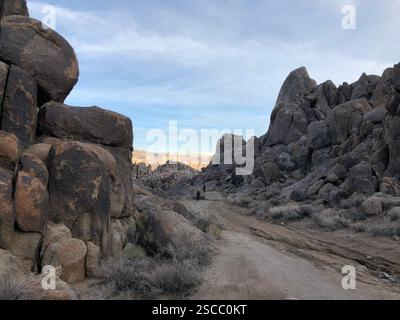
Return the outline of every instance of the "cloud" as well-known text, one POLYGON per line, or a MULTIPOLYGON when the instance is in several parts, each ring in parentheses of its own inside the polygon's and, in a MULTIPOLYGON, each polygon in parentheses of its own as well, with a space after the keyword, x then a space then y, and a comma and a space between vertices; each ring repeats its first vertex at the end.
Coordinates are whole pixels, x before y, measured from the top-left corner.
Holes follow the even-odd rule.
MULTIPOLYGON (((224 2, 207 0, 176 1, 100 0, 95 2, 54 0, 48 0, 57 5, 57 31, 67 38, 76 50, 80 61, 81 78, 76 88, 69 97, 68 102, 79 105, 98 104, 132 116, 139 131, 149 125, 151 119, 161 118, 157 123, 161 125, 171 118, 182 118, 189 125, 204 127, 214 119, 225 127, 240 126, 244 128, 254 126, 257 132, 262 133, 267 129, 268 119, 281 85, 290 71, 302 65, 307 67, 311 76, 321 83, 329 78, 337 84, 356 81, 362 73, 381 74, 383 70, 397 62, 400 46, 399 23, 400 1, 348 0, 312 0, 292 1, 254 0, 250 3, 244 0, 228 0, 224 2), (341 28, 342 15, 341 7, 353 3, 357 8, 357 30, 346 31, 341 28), (196 116, 194 120, 187 120, 188 114, 198 111, 202 110, 202 116, 196 116), (265 117, 265 121, 251 119, 252 115, 265 117)), ((38 18, 44 15, 40 12, 45 2, 29 1, 31 15, 38 18)))

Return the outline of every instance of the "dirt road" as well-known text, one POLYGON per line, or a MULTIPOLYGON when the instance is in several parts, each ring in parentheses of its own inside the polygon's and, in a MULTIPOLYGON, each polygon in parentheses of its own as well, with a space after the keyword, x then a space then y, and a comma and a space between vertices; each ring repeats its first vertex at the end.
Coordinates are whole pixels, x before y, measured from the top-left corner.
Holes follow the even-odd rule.
POLYGON ((213 213, 221 219, 225 226, 221 239, 216 242, 216 254, 212 264, 205 272, 203 284, 193 296, 193 299, 360 299, 400 299, 400 287, 386 280, 379 278, 378 274, 400 275, 400 255, 397 242, 387 239, 372 239, 347 232, 333 234, 325 231, 309 229, 301 225, 295 226, 295 229, 267 223, 252 216, 246 216, 246 210, 229 204, 219 193, 208 193, 208 200, 199 202, 187 200, 182 201, 189 209, 199 214, 213 213), (354 265, 357 271, 357 290, 343 290, 341 269, 346 265, 354 265))

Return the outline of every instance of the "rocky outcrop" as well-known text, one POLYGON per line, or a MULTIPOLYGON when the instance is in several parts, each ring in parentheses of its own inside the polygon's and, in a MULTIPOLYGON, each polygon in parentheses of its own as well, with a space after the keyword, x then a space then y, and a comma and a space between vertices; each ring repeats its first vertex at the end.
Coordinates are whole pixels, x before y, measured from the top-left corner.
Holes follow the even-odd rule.
MULTIPOLYGON (((231 178, 236 166, 223 163, 217 166, 210 166, 192 180, 195 187, 216 179, 225 192, 230 193, 234 203, 245 203, 257 214, 266 207, 308 205, 328 213, 333 212, 338 213, 342 220, 352 221, 379 217, 385 224, 391 208, 384 203, 397 203, 400 191, 400 63, 384 71, 382 76, 368 75, 364 74, 353 84, 344 83, 338 87, 330 80, 318 85, 310 78, 305 68, 297 69, 290 74, 283 85, 272 113, 269 130, 266 135, 252 140, 255 150, 255 168, 251 175, 243 178, 243 184, 234 184, 231 178)), ((276 215, 273 209, 266 211, 273 217, 285 215, 276 215)), ((339 225, 348 225, 347 221, 339 225)))
MULTIPOLYGON (((51 29, 43 27, 42 23, 36 20, 23 16, 8 16, 1 19, 0 28, 1 28, 0 39, 0 60, 9 64, 15 65, 24 69, 30 76, 34 78, 38 85, 40 102, 43 103, 51 100, 63 102, 77 82, 79 75, 79 71, 77 59, 73 49, 64 38, 51 29)), ((6 4, 14 1, 5 0, 6 4)))
POLYGON ((16 0, 10 1, 6 0, 2 0, 0 3, 0 18, 7 16, 15 16, 13 15, 27 16, 29 15, 28 10, 28 8, 25 0, 16 0))
POLYGON ((25 70, 15 66, 10 66, 7 81, 7 86, 4 94, 4 98, 2 108, 2 113, 1 126, 2 130, 15 134, 23 146, 26 147, 32 144, 35 138, 36 132, 38 107, 37 102, 37 84, 25 70))
POLYGON ((87 246, 82 240, 70 238, 72 239, 67 239, 53 243, 47 248, 44 254, 43 261, 44 265, 50 265, 56 267, 62 267, 62 272, 61 279, 68 283, 77 283, 83 281, 85 277, 85 264, 87 252, 87 246))
POLYGON ((79 74, 78 63, 74 51, 67 41, 53 30, 43 27, 39 21, 29 18, 25 0, 2 0, 0 4, 0 199, 0 247, 31 266, 33 271, 39 272, 46 263, 60 268, 61 282, 75 283, 83 280, 86 275, 94 277, 99 260, 122 253, 125 246, 136 241, 136 216, 132 188, 132 167, 133 133, 131 120, 125 116, 96 107, 85 108, 73 107, 62 104, 78 80, 79 74), (115 245, 116 236, 122 240, 115 245))
POLYGON ((278 96, 277 101, 277 106, 281 103, 286 105, 297 102, 298 98, 307 94, 311 92, 315 88, 317 84, 314 80, 310 78, 307 71, 305 67, 300 68, 295 70, 291 72, 283 84, 278 96))
POLYGON ((283 145, 287 145, 293 142, 296 142, 303 136, 307 133, 308 123, 304 112, 301 107, 294 103, 290 103, 286 105, 281 105, 273 111, 277 113, 274 117, 267 135, 267 146, 283 145))
POLYGON ((36 275, 31 273, 22 259, 17 257, 8 251, 0 249, 0 274, 1 284, 15 289, 14 290, 15 297, 8 297, 9 299, 14 298, 21 300, 23 299, 28 300, 77 300, 77 296, 70 286, 59 278, 57 275, 56 280, 56 286, 55 290, 46 290, 42 288, 43 275, 41 274, 36 275))
POLYGON ((110 225, 110 183, 104 162, 89 145, 77 142, 63 142, 53 146, 50 152, 49 159, 49 164, 50 180, 49 184, 52 219, 58 222, 64 222, 67 227, 72 231, 73 236, 87 241, 91 241, 101 246, 107 252, 108 239, 107 238, 110 225))
POLYGON ((133 141, 133 136, 132 123, 129 118, 113 112, 96 107, 86 108, 68 106, 52 102, 45 105, 40 109, 39 122, 39 132, 43 135, 60 138, 64 138, 86 142, 90 142, 107 146, 120 147, 128 149, 132 149, 133 141))
POLYGON ((20 143, 16 136, 13 134, 8 133, 4 131, 0 131, 0 167, 13 171, 18 163, 21 152, 21 148, 20 143))

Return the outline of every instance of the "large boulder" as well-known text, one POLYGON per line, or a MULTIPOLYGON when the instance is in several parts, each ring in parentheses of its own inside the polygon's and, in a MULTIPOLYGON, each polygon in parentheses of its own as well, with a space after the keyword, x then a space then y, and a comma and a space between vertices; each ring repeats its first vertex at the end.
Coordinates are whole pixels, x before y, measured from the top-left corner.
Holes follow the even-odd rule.
POLYGON ((38 245, 42 237, 39 233, 30 233, 22 232, 15 230, 12 235, 11 242, 8 249, 12 254, 22 259, 26 259, 32 262, 36 261, 37 255, 38 245))
POLYGON ((42 143, 38 143, 38 144, 33 145, 26 150, 25 151, 26 154, 30 154, 36 157, 42 161, 43 163, 47 163, 49 153, 52 146, 51 144, 42 143))
POLYGON ((241 156, 245 154, 246 148, 246 142, 242 136, 231 134, 225 134, 217 143, 216 153, 214 155, 211 160, 212 164, 226 164, 228 165, 237 163, 234 161, 240 159, 241 156), (228 158, 225 157, 228 156, 228 158))
POLYGON ((1 204, 0 209, 0 248, 7 249, 12 241, 12 237, 14 229, 15 218, 13 206, 13 175, 8 171, 0 167, 0 200, 1 204))
POLYGON ((380 192, 390 195, 396 196, 400 196, 400 181, 395 178, 391 177, 384 177, 380 186, 380 192))
POLYGON ((0 250, 0 274, 13 275, 18 275, 16 276, 23 274, 25 270, 25 267, 23 261, 19 258, 14 255, 13 255, 8 251, 1 249, 0 250))
MULTIPOLYGON (((86 143, 84 147, 91 148, 104 163, 108 176, 110 184, 110 209, 111 217, 120 218, 130 216, 132 213, 132 167, 133 169, 131 154, 130 150, 120 147, 109 147, 101 145, 89 143, 86 143)), ((63 144, 65 140, 58 138, 50 138, 48 137, 44 139, 44 143, 38 144, 33 146, 26 151, 26 154, 30 152, 41 155, 48 163, 48 155, 52 145, 63 144)))
POLYGON ((381 106, 382 107, 379 107, 375 108, 366 114, 364 116, 364 121, 370 121, 370 122, 375 124, 379 123, 383 123, 383 122, 385 119, 388 112, 386 108, 381 106))
POLYGON ((319 111, 326 117, 330 114, 333 107, 339 104, 339 100, 340 94, 338 89, 335 84, 331 81, 327 81, 317 87, 317 99, 315 104, 315 108, 319 111))
POLYGON ((21 151, 21 147, 18 138, 13 134, 4 131, 0 131, 0 167, 14 171, 15 167, 18 163, 21 151))
POLYGON ((47 186, 43 184, 40 180, 24 172, 19 172, 16 185, 15 200, 15 204, 16 220, 19 228, 26 232, 42 232, 45 226, 47 220, 48 204, 48 199, 47 186))
POLYGON ((51 100, 63 102, 78 80, 79 74, 78 62, 74 51, 67 41, 53 30, 44 27, 40 21, 22 16, 9 16, 1 19, 0 48, 0 59, 25 69, 36 81, 40 88, 39 92, 40 102, 46 102, 51 100))
POLYGON ((363 161, 356 165, 351 168, 347 176, 346 183, 350 188, 350 192, 360 194, 371 195, 377 191, 378 186, 378 182, 376 178, 373 174, 372 168, 371 168, 370 164, 363 161))
POLYGON ((91 145, 78 142, 65 142, 53 145, 49 157, 49 171, 50 175, 49 184, 49 191, 51 212, 50 217, 56 222, 64 222, 67 227, 71 230, 74 237, 80 239, 87 241, 91 241, 102 248, 103 252, 107 252, 108 248, 108 237, 110 230, 110 183, 105 162, 98 155, 91 145))
POLYGON ((110 183, 110 211, 111 217, 119 218, 125 215, 126 216, 132 213, 124 210, 127 206, 128 199, 128 195, 123 182, 124 178, 123 174, 119 172, 117 162, 111 153, 104 148, 98 145, 91 144, 90 145, 99 157, 104 163, 106 168, 110 183))
POLYGON ((339 86, 338 91, 339 89, 339 103, 343 104, 343 103, 347 102, 351 99, 352 91, 353 89, 351 85, 346 82, 343 83, 343 84, 339 86))
POLYGON ((277 100, 277 104, 280 103, 287 104, 291 103, 296 102, 299 97, 306 94, 311 92, 317 85, 316 81, 309 77, 308 73, 305 67, 301 67, 291 72, 285 81, 281 89, 277 100))
POLYGON ((70 286, 57 277, 56 282, 56 290, 46 290, 42 288, 43 274, 30 274, 30 266, 21 258, 14 255, 8 251, 0 249, 0 277, 2 281, 1 285, 7 285, 7 281, 19 290, 15 294, 15 295, 8 297, 12 299, 31 300, 64 300, 77 300, 77 296, 70 286))
POLYGON ((19 171, 16 185, 14 198, 16 221, 20 230, 27 232, 36 232, 43 233, 48 219, 49 197, 47 189, 48 181, 48 174, 46 166, 40 159, 28 154, 24 154, 22 157, 21 164, 22 170, 19 171))
POLYGON ((365 98, 369 99, 373 94, 380 80, 380 77, 375 75, 367 75, 363 73, 359 80, 353 84, 352 85, 353 89, 352 91, 351 100, 353 100, 365 98))
POLYGON ((133 140, 133 136, 132 123, 130 119, 117 113, 96 107, 83 108, 79 107, 74 107, 52 102, 42 106, 39 117, 39 131, 42 135, 60 138, 66 138, 86 142, 92 142, 108 146, 123 147, 132 150, 133 140))
MULTIPOLYGON (((26 71, 16 66, 11 66, 9 72, 8 80, 3 103, 1 125, 2 130, 15 134, 25 148, 31 145, 35 139, 36 135, 38 106, 37 108, 37 87, 36 83, 26 71)), ((0 35, 4 32, 2 31, 0 35)))
POLYGON ((387 100, 387 97, 391 95, 393 88, 394 90, 394 76, 395 72, 393 71, 400 65, 398 65, 393 68, 388 68, 383 72, 382 76, 378 82, 374 92, 371 98, 372 102, 375 103, 383 99, 387 100))
POLYGON ((43 265, 50 265, 54 267, 62 266, 62 274, 60 278, 64 281, 71 284, 82 282, 85 278, 85 264, 87 253, 87 248, 84 242, 78 239, 71 239, 65 240, 51 244, 44 253, 43 258, 43 265))
POLYGON ((131 244, 136 242, 136 226, 135 219, 132 217, 128 218, 118 219, 112 219, 111 236, 111 248, 112 256, 116 257, 121 255, 123 250, 127 244, 131 243, 131 244))
POLYGON ((89 277, 95 277, 98 273, 99 264, 100 258, 100 248, 91 242, 89 242, 85 245, 87 245, 87 254, 85 268, 86 266, 86 275, 89 277))
MULTIPOLYGON (((104 148, 111 154, 116 161, 117 165, 117 173, 122 182, 125 193, 125 203, 121 215, 115 214, 119 209, 116 210, 112 209, 112 215, 115 217, 121 216, 126 217, 131 215, 133 211, 133 206, 134 199, 132 174, 133 172, 132 151, 122 147, 117 147, 105 146, 104 148)), ((111 196, 111 207, 118 206, 118 201, 120 200, 122 204, 122 195, 118 195, 115 191, 111 196)), ((118 186, 117 188, 111 190, 117 190, 121 187, 118 186)), ((114 183, 118 183, 117 179, 114 183)), ((117 186, 116 184, 113 185, 117 186)))
POLYGON ((42 245, 42 254, 46 249, 46 248, 52 244, 64 241, 72 238, 72 234, 70 230, 63 224, 57 224, 51 221, 50 220, 47 227, 47 231, 42 245))
POLYGON ((274 116, 267 134, 266 146, 273 146, 281 144, 285 144, 286 145, 291 143, 296 142, 303 136, 307 133, 308 125, 305 113, 298 105, 294 103, 289 104, 285 105, 282 104, 275 109, 276 114, 274 116))
POLYGON ((314 150, 318 150, 325 147, 329 146, 331 143, 331 138, 329 128, 326 121, 317 121, 319 122, 314 122, 309 126, 308 131, 308 148, 314 150))
POLYGON ((66 283, 57 277, 56 280, 56 290, 45 290, 42 288, 43 274, 28 277, 25 281, 25 286, 28 293, 29 300, 40 301, 61 301, 78 300, 78 297, 74 290, 66 283))
POLYGON ((1 0, 0 3, 0 18, 7 16, 17 15, 28 16, 29 14, 27 5, 26 0, 1 0))
POLYGON ((309 113, 310 109, 309 106, 301 107, 303 103, 302 98, 311 93, 317 84, 314 80, 309 77, 306 68, 302 67, 291 72, 285 81, 281 89, 274 109, 271 115, 270 123, 271 123, 269 130, 265 138, 264 146, 272 146, 280 144, 289 144, 293 142, 297 142, 301 137, 307 133, 309 113))
POLYGON ((365 214, 369 217, 374 216, 378 216, 382 214, 383 212, 383 208, 382 199, 378 197, 371 197, 364 201, 360 208, 360 211, 365 214))
POLYGON ((47 167, 45 163, 39 158, 34 155, 28 153, 24 153, 21 157, 20 164, 20 172, 24 172, 35 178, 39 179, 46 187, 47 189, 48 178, 49 180, 49 175, 47 167))
POLYGON ((360 100, 355 100, 339 105, 334 108, 332 113, 329 115, 327 120, 330 132, 330 136, 333 144, 341 144, 347 140, 353 131, 353 129, 358 129, 362 122, 364 115, 372 109, 370 103, 365 99, 358 99, 360 100))
POLYGON ((321 200, 328 202, 331 198, 332 193, 335 192, 339 191, 339 189, 337 187, 330 183, 326 184, 319 190, 318 195, 318 199, 321 200))

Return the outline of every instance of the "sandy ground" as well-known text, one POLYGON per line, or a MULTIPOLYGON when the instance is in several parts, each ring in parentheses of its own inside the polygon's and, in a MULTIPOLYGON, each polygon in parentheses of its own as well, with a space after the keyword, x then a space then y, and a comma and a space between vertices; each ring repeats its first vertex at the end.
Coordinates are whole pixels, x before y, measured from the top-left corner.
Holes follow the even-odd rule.
POLYGON ((212 213, 218 215, 225 225, 221 240, 216 241, 216 254, 212 264, 205 272, 203 284, 191 298, 196 299, 299 299, 303 300, 318 299, 400 299, 400 286, 378 277, 379 273, 384 272, 397 277, 400 275, 400 260, 399 243, 390 239, 369 237, 345 231, 333 233, 313 228, 304 223, 299 223, 290 227, 271 224, 251 216, 246 216, 246 210, 227 203, 221 195, 216 193, 209 193, 206 201, 196 201, 186 200, 182 201, 188 208, 199 214, 212 213), (344 265, 354 265, 357 271, 357 290, 344 290, 341 285, 343 276, 341 271, 344 265))

